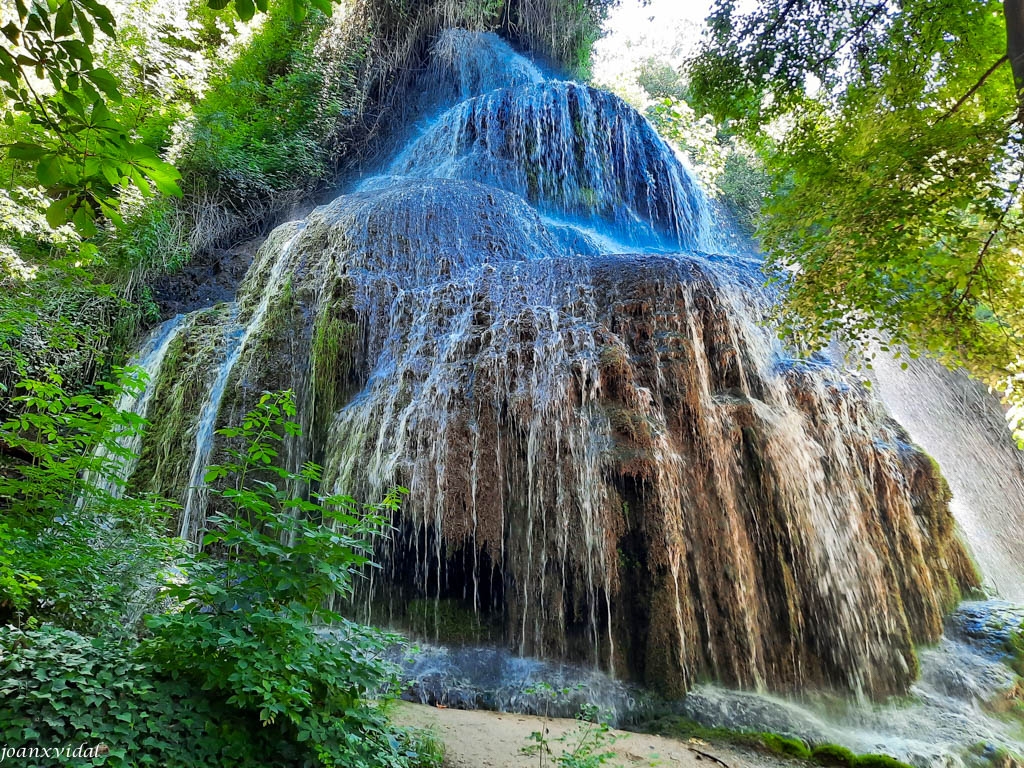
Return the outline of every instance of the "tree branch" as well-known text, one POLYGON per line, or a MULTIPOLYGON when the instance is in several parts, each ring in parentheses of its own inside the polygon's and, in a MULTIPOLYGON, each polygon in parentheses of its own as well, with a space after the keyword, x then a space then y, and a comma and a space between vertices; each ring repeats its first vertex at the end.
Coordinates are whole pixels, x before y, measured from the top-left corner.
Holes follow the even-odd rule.
POLYGON ((885 10, 888 5, 884 2, 880 2, 875 7, 871 13, 856 27, 833 49, 827 54, 815 62, 811 67, 812 71, 820 68, 821 66, 830 61, 845 47, 858 38, 878 17, 885 10))
POLYGON ((764 39, 769 39, 775 34, 785 21, 787 17, 797 3, 797 0, 788 0, 785 6, 780 9, 778 14, 769 26, 765 30, 762 34, 764 39))
POLYGON ((728 763, 714 755, 690 745, 687 746, 689 750, 697 755, 699 759, 704 758, 712 761, 726 768, 731 768, 728 763))
POLYGON ((952 320, 955 314, 968 298, 972 287, 977 277, 984 269, 984 260, 995 238, 1002 230, 1005 219, 1017 200, 1017 195, 1024 180, 1024 166, 1012 187, 1012 191, 1008 191, 1006 204, 994 224, 979 252, 974 264, 968 273, 968 279, 959 296, 950 308, 947 316, 952 320))
POLYGON ((1005 54, 997 60, 961 98, 955 103, 953 107, 940 117, 939 121, 947 119, 955 113, 972 95, 978 91, 987 80, 1001 65, 1009 60, 1009 56, 1005 54))

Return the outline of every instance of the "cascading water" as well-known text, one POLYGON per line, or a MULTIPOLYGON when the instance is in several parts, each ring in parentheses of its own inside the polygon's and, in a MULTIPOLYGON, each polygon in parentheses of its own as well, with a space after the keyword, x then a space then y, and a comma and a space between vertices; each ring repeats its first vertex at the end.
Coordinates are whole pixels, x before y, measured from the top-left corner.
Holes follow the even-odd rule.
POLYGON ((826 361, 793 361, 765 329, 766 297, 757 262, 727 250, 713 204, 643 117, 613 95, 551 79, 492 35, 443 33, 423 88, 440 100, 430 120, 383 174, 271 235, 240 289, 237 306, 192 315, 157 390, 156 418, 176 427, 163 446, 145 445, 143 455, 155 490, 179 492, 185 503, 179 530, 198 540, 208 500, 200 482, 219 447, 213 429, 245 411, 264 389, 294 388, 303 418, 305 438, 289 446, 289 461, 323 464, 325 488, 372 500, 399 482, 413 491, 353 609, 372 622, 407 624, 414 604, 451 605, 496 627, 499 641, 516 652, 583 664, 679 697, 712 681, 751 692, 852 694, 863 701, 906 692, 918 673, 916 645, 940 641, 944 617, 977 582, 950 515, 948 490, 936 467, 867 391, 826 361))
POLYGON ((549 712, 554 716, 573 717, 583 702, 598 706, 615 725, 626 727, 672 713, 711 726, 795 734, 813 743, 838 741, 859 752, 894 754, 917 765, 938 766, 963 765, 957 756, 966 746, 993 749, 990 745, 1011 746, 1018 742, 1013 721, 999 716, 999 708, 1013 704, 1006 696, 1016 686, 1016 677, 1003 660, 1007 632, 1024 618, 1024 609, 1003 602, 966 602, 950 617, 945 637, 935 646, 921 651, 921 675, 911 688, 912 700, 871 705, 834 699, 795 700, 704 684, 698 686, 679 702, 664 701, 591 669, 568 664, 518 657, 491 646, 446 648, 427 644, 402 661, 407 681, 406 699, 423 703, 467 709, 479 708, 534 714, 549 712), (555 691, 542 687, 547 682, 555 691))
MULTIPOLYGON (((179 537, 196 542, 202 538, 196 533, 202 530, 208 499, 205 478, 214 444, 214 432, 227 384, 253 333, 259 329, 269 307, 271 299, 279 288, 287 253, 298 231, 281 245, 281 257, 274 261, 269 272, 261 283, 258 302, 244 321, 234 322, 228 327, 223 340, 224 356, 219 366, 208 396, 201 409, 195 433, 195 447, 184 504, 179 525, 179 537)), ((232 311, 232 322, 239 310, 236 306, 232 311)))
POLYGON ((401 154, 389 170, 394 176, 469 179, 516 193, 541 210, 604 223, 634 242, 644 242, 648 248, 657 243, 669 250, 691 249, 718 250, 712 236, 711 207, 695 182, 642 116, 611 94, 571 82, 545 81, 496 90, 468 99, 447 111, 401 154))
MULTIPOLYGON (((179 315, 157 326, 129 365, 144 371, 144 379, 141 391, 122 393, 114 403, 114 408, 118 411, 133 414, 141 419, 145 419, 156 388, 159 371, 170 346, 181 329, 184 317, 179 315)), ((96 451, 97 458, 105 459, 109 471, 101 477, 89 477, 90 483, 103 494, 117 498, 121 497, 129 480, 136 469, 143 440, 143 432, 133 431, 117 438, 119 450, 117 455, 101 446, 96 451)))

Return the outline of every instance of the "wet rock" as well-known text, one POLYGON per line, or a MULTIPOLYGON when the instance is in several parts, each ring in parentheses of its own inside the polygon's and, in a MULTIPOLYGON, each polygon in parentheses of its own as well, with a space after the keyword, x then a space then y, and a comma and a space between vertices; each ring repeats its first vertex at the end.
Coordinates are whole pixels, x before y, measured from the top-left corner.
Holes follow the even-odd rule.
POLYGON ((152 286, 153 296, 163 317, 167 318, 205 308, 224 302, 232 301, 244 277, 263 238, 246 241, 228 249, 210 249, 200 253, 181 269, 157 279, 152 286))

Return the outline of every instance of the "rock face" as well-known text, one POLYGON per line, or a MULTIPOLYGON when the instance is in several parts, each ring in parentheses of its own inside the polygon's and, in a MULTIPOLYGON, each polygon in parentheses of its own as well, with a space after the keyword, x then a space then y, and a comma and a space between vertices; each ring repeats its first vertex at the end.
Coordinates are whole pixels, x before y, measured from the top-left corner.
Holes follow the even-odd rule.
MULTIPOLYGON (((917 672, 913 645, 938 639, 942 616, 976 580, 954 530, 947 488, 936 467, 867 393, 826 362, 791 361, 764 326, 765 296, 756 261, 697 252, 715 245, 713 210, 691 177, 643 119, 617 98, 570 83, 529 82, 464 100, 437 118, 396 161, 390 172, 275 232, 257 255, 234 305, 192 317, 169 353, 149 411, 162 440, 147 442, 135 482, 186 500, 179 531, 194 538, 203 527, 207 500, 185 491, 200 456, 216 454, 207 427, 232 420, 265 389, 295 388, 306 431, 289 446, 290 461, 323 463, 326 489, 373 500, 395 483, 412 489, 355 608, 373 621, 400 621, 413 601, 450 601, 498 625, 507 644, 525 653, 584 660, 676 695, 702 679, 771 690, 826 689, 880 696, 904 691, 917 672), (617 240, 637 253, 615 253, 617 240)), ((491 38, 474 38, 474 50, 503 51, 491 38)), ((446 69, 471 66, 448 50, 446 69)), ((488 78, 463 75, 454 91, 488 78)))

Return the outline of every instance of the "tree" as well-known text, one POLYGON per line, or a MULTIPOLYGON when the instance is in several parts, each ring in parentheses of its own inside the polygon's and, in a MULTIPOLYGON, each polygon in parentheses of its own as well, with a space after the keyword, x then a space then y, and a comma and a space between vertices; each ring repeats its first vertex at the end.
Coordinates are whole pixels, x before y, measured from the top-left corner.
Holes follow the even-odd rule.
POLYGON ((695 103, 757 144, 775 180, 760 232, 774 279, 788 284, 778 316, 793 341, 817 348, 836 336, 859 346, 871 341, 934 356, 950 366, 961 366, 1020 405, 1024 402, 1024 226, 1021 205, 1024 158, 1024 0, 907 0, 898 4, 875 0, 768 0, 749 13, 739 13, 733 0, 719 0, 708 19, 710 30, 701 50, 687 65, 695 103))
POLYGON ((110 108, 123 100, 118 81, 107 69, 96 65, 93 48, 97 31, 113 39, 115 32, 115 18, 108 8, 95 0, 34 1, 29 7, 24 0, 15 0, 15 16, 1 30, 5 39, 0 47, 0 81, 5 99, 4 121, 14 127, 18 113, 28 118, 22 139, 7 146, 10 158, 34 162, 37 179, 52 199, 45 216, 53 228, 71 222, 84 238, 96 235, 95 219, 102 215, 119 222, 117 189, 133 185, 148 196, 151 183, 166 194, 179 194, 176 171, 161 159, 152 148, 130 136, 132 127, 117 119, 110 108))
MULTIPOLYGON (((13 128, 20 114, 25 123, 17 133, 19 139, 5 146, 11 159, 34 163, 36 177, 52 199, 45 215, 52 228, 71 222, 84 239, 97 234, 96 220, 102 215, 117 225, 122 221, 118 209, 121 190, 132 187, 148 197, 154 187, 163 194, 180 196, 178 171, 159 156, 158 151, 136 135, 138 126, 118 113, 116 107, 123 99, 120 79, 96 62, 96 49, 116 37, 116 17, 105 4, 94 0, 14 0, 14 16, 0 30, 0 91, 4 100, 4 123, 13 128)), ((330 15, 333 0, 284 0, 284 8, 294 19, 303 19, 311 6, 330 15)), ((237 15, 244 21, 269 10, 269 0, 233 0, 237 15)), ((232 0, 207 0, 207 5, 215 11, 227 7, 232 0)), ((96 247, 83 244, 86 255, 96 247)))

